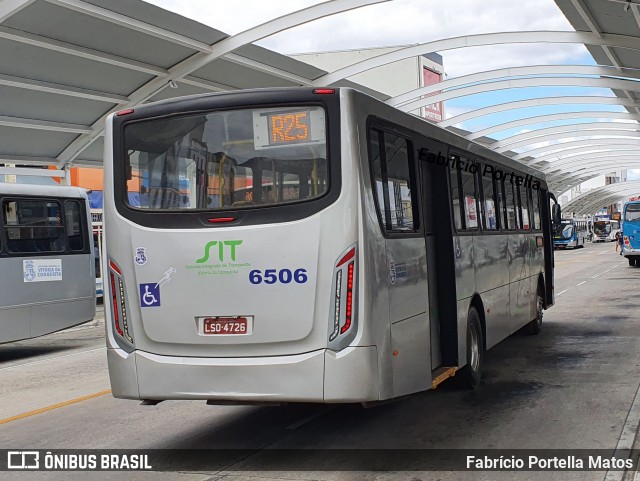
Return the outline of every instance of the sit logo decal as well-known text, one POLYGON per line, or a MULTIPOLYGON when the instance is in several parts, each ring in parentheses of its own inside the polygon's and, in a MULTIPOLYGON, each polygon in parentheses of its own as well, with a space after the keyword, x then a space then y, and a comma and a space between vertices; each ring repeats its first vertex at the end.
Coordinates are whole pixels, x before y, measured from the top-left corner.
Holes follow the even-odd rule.
POLYGON ((238 257, 239 246, 243 245, 243 240, 214 240, 207 242, 204 246, 204 251, 202 257, 196 259, 194 263, 185 266, 185 270, 192 270, 196 272, 198 276, 223 276, 227 277, 237 275, 243 270, 250 267, 251 263, 238 261, 238 257))
POLYGON ((236 247, 242 244, 243 240, 232 240, 228 241, 211 241, 206 244, 204 250, 204 256, 195 262, 200 264, 205 263, 209 260, 211 248, 217 245, 218 249, 218 257, 219 261, 223 262, 225 261, 224 254, 225 250, 225 246, 229 246, 228 250, 230 255, 230 261, 236 261, 236 247))

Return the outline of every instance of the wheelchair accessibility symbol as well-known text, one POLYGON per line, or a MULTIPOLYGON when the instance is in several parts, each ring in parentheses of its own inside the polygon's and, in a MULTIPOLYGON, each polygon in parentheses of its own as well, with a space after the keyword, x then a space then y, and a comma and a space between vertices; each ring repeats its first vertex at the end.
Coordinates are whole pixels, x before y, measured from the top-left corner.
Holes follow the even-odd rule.
POLYGON ((139 284, 140 292, 140 303, 141 307, 155 307, 160 306, 160 288, 159 284, 153 283, 147 284, 139 284))

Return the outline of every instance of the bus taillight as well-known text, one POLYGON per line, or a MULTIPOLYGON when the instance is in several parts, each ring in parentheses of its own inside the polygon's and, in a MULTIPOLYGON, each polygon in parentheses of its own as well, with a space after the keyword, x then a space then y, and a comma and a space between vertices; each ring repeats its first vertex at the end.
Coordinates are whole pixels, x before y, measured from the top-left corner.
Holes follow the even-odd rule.
POLYGON ((340 331, 342 335, 347 332, 351 326, 352 317, 353 311, 353 292, 354 270, 354 262, 350 262, 348 266, 347 287, 347 300, 345 316, 345 322, 340 331))
POLYGON ((110 259, 109 264, 110 270, 109 274, 112 310, 115 330, 124 339, 133 344, 133 338, 129 331, 124 284, 121 271, 117 265, 110 259))
POLYGON ((112 309, 114 324, 116 330, 120 336, 124 337, 124 334, 120 325, 120 322, 118 306, 115 287, 115 277, 112 271, 109 275, 110 281, 110 289, 112 301, 112 309))
POLYGON ((334 295, 332 315, 331 318, 332 328, 329 338, 329 346, 333 349, 338 350, 344 348, 353 336, 350 334, 355 333, 354 323, 355 319, 355 284, 357 272, 357 256, 356 245, 351 247, 340 256, 334 267, 334 283, 332 291, 334 295))
POLYGON ((624 240, 624 244, 626 245, 630 245, 630 242, 628 236, 624 236, 623 238, 624 240))

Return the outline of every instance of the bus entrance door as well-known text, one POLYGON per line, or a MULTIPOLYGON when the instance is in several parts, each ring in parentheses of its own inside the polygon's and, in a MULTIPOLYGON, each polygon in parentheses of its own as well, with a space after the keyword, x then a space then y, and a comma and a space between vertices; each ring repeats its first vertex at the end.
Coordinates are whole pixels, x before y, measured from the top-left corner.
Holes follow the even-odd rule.
POLYGON ((431 369, 433 379, 437 378, 442 366, 458 366, 458 360, 456 293, 454 257, 451 213, 448 204, 450 198, 447 163, 448 146, 429 139, 422 139, 421 145, 418 147, 419 167, 421 182, 421 197, 420 204, 422 216, 424 240, 426 251, 427 267, 431 369))

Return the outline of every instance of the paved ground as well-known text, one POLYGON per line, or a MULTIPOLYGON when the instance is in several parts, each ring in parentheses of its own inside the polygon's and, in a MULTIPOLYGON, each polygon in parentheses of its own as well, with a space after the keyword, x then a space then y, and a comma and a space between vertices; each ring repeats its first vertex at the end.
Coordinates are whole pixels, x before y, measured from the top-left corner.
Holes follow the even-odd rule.
MULTIPOLYGON (((139 406, 136 402, 113 399, 110 395, 99 395, 74 404, 0 424, 0 448, 90 448, 101 449, 126 448, 328 448, 441 449, 503 448, 612 449, 633 443, 640 416, 640 402, 635 399, 640 383, 640 295, 640 269, 632 268, 614 252, 614 244, 598 244, 574 251, 561 251, 556 254, 556 306, 545 313, 545 329, 540 336, 514 335, 487 353, 485 378, 480 389, 469 392, 444 383, 438 390, 414 395, 408 399, 371 409, 354 406, 333 407, 293 405, 278 407, 242 407, 208 406, 201 402, 167 402, 154 406, 139 406)), ((108 390, 102 320, 89 325, 39 339, 0 346, 0 421, 34 410, 108 390)), ((260 469, 260 452, 223 470, 204 473, 91 473, 90 479, 265 481, 275 479, 302 480, 510 480, 514 479, 557 480, 603 480, 607 472, 402 472, 368 473, 340 472, 340 465, 314 466, 325 470, 301 472, 232 471, 248 466, 260 469)), ((88 479, 87 473, 12 473, 2 479, 88 479)), ((621 479, 622 473, 609 473, 609 480, 621 479)), ((380 451, 380 457, 394 456, 393 451, 380 451)))

